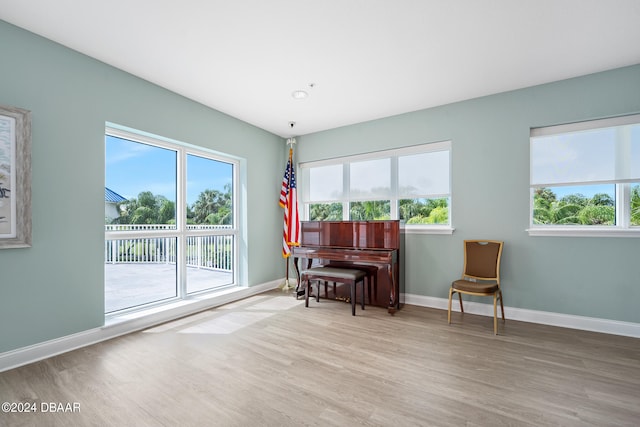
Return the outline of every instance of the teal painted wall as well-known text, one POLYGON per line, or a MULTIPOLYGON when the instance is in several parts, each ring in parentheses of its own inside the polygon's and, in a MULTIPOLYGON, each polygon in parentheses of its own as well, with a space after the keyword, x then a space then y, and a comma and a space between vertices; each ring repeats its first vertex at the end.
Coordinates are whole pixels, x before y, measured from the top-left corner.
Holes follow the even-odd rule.
POLYGON ((247 203, 246 264, 250 267, 242 285, 256 285, 284 277, 284 266, 281 255, 282 212, 277 203, 286 157, 286 146, 283 139, 30 33, 0 20, 0 103, 32 111, 32 200, 33 246, 27 249, 0 250, 0 353, 101 326, 104 321, 103 259, 104 223, 104 122, 110 122, 226 153, 243 159, 245 179, 243 189, 247 203))
MULTIPOLYGON (((250 266, 244 285, 250 286, 282 278, 284 266, 280 254, 282 212, 276 204, 287 154, 283 139, 25 31, 0 20, 0 103, 32 110, 32 171, 33 248, 0 250, 0 353, 94 328, 103 324, 103 270, 104 124, 111 122, 244 158, 246 180, 242 192, 247 201, 246 264, 250 266)), ((462 240, 469 238, 505 239, 503 278, 506 306, 640 323, 637 264, 640 238, 603 238, 529 237, 525 231, 528 224, 528 128, 640 112, 640 65, 536 87, 500 94, 299 137, 295 160, 301 162, 451 139, 453 143, 453 223, 456 230, 452 236, 408 235, 405 240, 405 291, 411 294, 446 298, 450 280, 459 276, 462 259, 462 240)))
POLYGON ((637 265, 640 254, 640 238, 529 237, 527 231, 529 218, 529 128, 640 112, 640 65, 620 69, 457 103, 298 137, 298 161, 302 162, 445 140, 452 140, 452 221, 455 231, 453 235, 407 235, 405 239, 405 293, 447 299, 450 282, 461 274, 463 239, 490 238, 505 240, 502 269, 505 305, 518 308, 640 323, 640 280, 637 265))

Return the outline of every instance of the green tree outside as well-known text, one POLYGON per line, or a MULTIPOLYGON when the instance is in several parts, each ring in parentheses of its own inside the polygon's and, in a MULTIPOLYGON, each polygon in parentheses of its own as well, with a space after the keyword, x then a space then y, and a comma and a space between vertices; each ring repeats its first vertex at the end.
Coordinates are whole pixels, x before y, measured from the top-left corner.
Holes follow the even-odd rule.
MULTIPOLYGON (((436 199, 404 199, 399 201, 399 216, 400 220, 408 224, 448 224, 449 218, 448 198, 438 198, 436 199)), ((389 200, 382 201, 370 201, 352 202, 350 205, 350 216, 351 220, 385 220, 391 217, 389 200)), ((338 202, 332 203, 323 203, 311 204, 309 207, 309 219, 316 221, 339 221, 343 219, 342 203, 338 202)))
POLYGON ((631 225, 638 226, 640 225, 640 185, 637 185, 631 188, 631 197, 630 206, 631 210, 630 214, 631 220, 630 219, 631 225))
POLYGON ((118 204, 118 209, 120 213, 120 217, 116 218, 111 221, 112 224, 164 224, 175 223, 175 203, 160 195, 155 196, 149 191, 140 192, 137 198, 133 198, 118 204))
MULTIPOLYGON (((554 192, 548 188, 537 188, 534 193, 534 201, 533 220, 534 224, 563 225, 615 225, 615 201, 609 194, 599 193, 590 198, 578 193, 568 195, 558 200, 554 192)), ((631 225, 640 225, 640 185, 634 185, 631 190, 631 225)))
POLYGON ((208 189, 199 194, 198 198, 191 207, 193 215, 192 219, 195 224, 226 225, 230 225, 233 219, 232 212, 231 187, 230 184, 225 184, 225 192, 208 189))
MULTIPOLYGON (((139 192, 138 198, 133 198, 118 204, 118 209, 121 214, 109 223, 113 224, 176 224, 176 203, 160 195, 155 195, 149 191, 139 192)), ((230 225, 233 219, 232 208, 231 186, 227 184, 224 192, 216 190, 207 189, 201 193, 198 198, 191 206, 187 206, 187 222, 191 224, 230 225)))
POLYGON ((311 204, 309 208, 310 212, 309 219, 313 221, 338 221, 342 220, 342 203, 319 203, 317 204, 311 204))
MULTIPOLYGON (((154 195, 149 191, 144 191, 139 193, 138 197, 130 199, 119 204, 118 209, 121 213, 120 217, 113 219, 110 224, 144 224, 151 225, 176 224, 176 208, 175 203, 160 195, 154 195)), ((224 192, 209 189, 202 192, 192 206, 187 206, 187 222, 191 224, 228 225, 232 224, 232 209, 231 186, 227 185, 224 192)), ((120 253, 116 254, 116 258, 122 262, 147 259, 149 253, 170 251, 171 249, 165 247, 165 239, 151 239, 133 239, 130 244, 120 249, 120 253)), ((230 257, 232 252, 232 242, 226 242, 222 244, 215 242, 199 249, 204 251, 203 256, 212 261, 221 259, 220 253, 226 257, 230 257)), ((192 246, 188 246, 187 250, 190 255, 196 248, 192 246)), ((219 267, 212 264, 211 267, 219 267)))
POLYGON ((387 200, 383 201, 370 201, 352 202, 350 205, 350 219, 355 221, 362 220, 386 220, 390 219, 390 202, 387 200))

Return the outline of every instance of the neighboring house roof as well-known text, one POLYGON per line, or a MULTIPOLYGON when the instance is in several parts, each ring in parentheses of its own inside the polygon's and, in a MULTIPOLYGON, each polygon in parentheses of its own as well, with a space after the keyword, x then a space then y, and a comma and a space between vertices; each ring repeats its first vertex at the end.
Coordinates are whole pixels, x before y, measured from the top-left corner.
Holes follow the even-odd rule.
POLYGON ((122 202, 127 200, 127 199, 117 193, 106 187, 105 188, 105 202, 117 203, 122 202))

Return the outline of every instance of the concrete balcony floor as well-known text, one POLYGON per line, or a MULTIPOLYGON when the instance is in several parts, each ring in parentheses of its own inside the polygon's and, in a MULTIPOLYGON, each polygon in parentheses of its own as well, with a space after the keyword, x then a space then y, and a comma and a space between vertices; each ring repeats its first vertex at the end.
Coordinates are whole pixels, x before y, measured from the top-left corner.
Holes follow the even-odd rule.
MULTIPOLYGON (((105 313, 111 313, 115 311, 168 299, 175 298, 177 294, 176 265, 159 263, 119 263, 115 264, 105 263, 105 313)), ((233 272, 212 270, 201 268, 187 267, 186 278, 188 294, 219 288, 233 283, 233 272)))

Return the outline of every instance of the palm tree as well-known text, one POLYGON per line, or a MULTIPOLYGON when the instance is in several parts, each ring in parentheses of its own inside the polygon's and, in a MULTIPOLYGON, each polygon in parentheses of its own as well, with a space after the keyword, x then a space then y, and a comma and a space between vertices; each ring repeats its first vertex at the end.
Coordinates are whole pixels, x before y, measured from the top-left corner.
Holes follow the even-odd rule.
POLYGON ((192 206, 191 209, 193 213, 193 221, 197 224, 231 224, 232 220, 232 209, 231 186, 227 184, 224 192, 217 190, 207 189, 202 192, 192 206))
POLYGON ((318 221, 337 221, 342 220, 342 203, 318 203, 316 204, 311 204, 309 208, 310 210, 310 219, 318 221))
POLYGON ((154 195, 149 191, 139 192, 138 198, 133 198, 125 201, 118 205, 118 208, 121 213, 120 217, 113 220, 112 223, 117 224, 165 224, 175 222, 175 202, 169 200, 165 197, 160 195, 154 195))
POLYGON ((554 224, 562 224, 566 225, 571 224, 580 224, 579 214, 584 208, 584 206, 577 204, 554 204, 551 212, 554 219, 554 224))
POLYGON ((578 215, 581 224, 586 225, 613 225, 615 222, 615 207, 611 206, 606 206, 588 205, 580 211, 578 215))
POLYGON ((432 210, 427 218, 427 222, 425 223, 432 224, 448 224, 448 208, 440 206, 432 210))
POLYGON ((350 216, 352 220, 375 220, 390 219, 390 206, 389 201, 362 201, 360 202, 355 202, 351 203, 350 212, 350 216))
POLYGON ((219 192, 216 190, 207 189, 200 193, 197 200, 194 203, 192 207, 194 214, 194 219, 197 224, 201 224, 206 223, 206 219, 208 215, 216 210, 217 205, 217 201, 219 197, 219 192))
POLYGON ((400 219, 405 221, 409 224, 444 224, 448 223, 448 198, 435 198, 433 199, 405 199, 399 201, 400 219))
POLYGON ((535 224, 578 225, 613 225, 615 222, 615 202, 611 196, 605 193, 600 193, 596 194, 590 199, 579 193, 566 195, 558 201, 555 194, 550 188, 540 188, 535 191, 534 196, 534 206, 533 219, 535 224))

